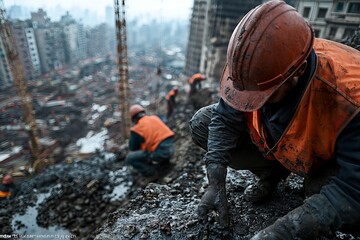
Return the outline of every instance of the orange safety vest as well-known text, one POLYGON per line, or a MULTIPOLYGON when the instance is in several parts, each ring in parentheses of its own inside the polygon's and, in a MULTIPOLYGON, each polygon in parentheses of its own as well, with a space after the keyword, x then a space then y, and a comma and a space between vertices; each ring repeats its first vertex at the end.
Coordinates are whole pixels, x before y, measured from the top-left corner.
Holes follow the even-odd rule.
POLYGON ((170 90, 166 96, 166 100, 168 100, 172 97, 174 96, 174 98, 177 94, 175 90, 173 89, 171 90, 170 90))
POLYGON ((0 198, 5 198, 11 196, 11 192, 5 191, 0 191, 0 198))
POLYGON ((142 143, 141 148, 142 150, 146 150, 150 152, 154 152, 160 143, 164 140, 170 137, 174 136, 174 132, 167 127, 161 120, 159 117, 155 116, 143 116, 138 122, 138 123, 131 128, 131 131, 135 132, 144 138, 144 143, 142 143))
POLYGON ((266 141, 264 125, 261 121, 261 110, 256 111, 251 113, 247 113, 249 131, 253 141, 260 151, 266 154, 269 159, 276 159, 288 169, 303 176, 313 172, 320 168, 324 162, 335 158, 335 145, 337 137, 340 133, 347 125, 360 111, 360 52, 350 47, 331 41, 320 39, 316 39, 314 48, 318 58, 317 68, 304 93, 297 108, 295 113, 281 137, 271 149, 268 145, 266 141))
POLYGON ((189 80, 189 83, 190 85, 193 84, 196 79, 203 80, 205 79, 205 76, 199 73, 194 74, 189 80))

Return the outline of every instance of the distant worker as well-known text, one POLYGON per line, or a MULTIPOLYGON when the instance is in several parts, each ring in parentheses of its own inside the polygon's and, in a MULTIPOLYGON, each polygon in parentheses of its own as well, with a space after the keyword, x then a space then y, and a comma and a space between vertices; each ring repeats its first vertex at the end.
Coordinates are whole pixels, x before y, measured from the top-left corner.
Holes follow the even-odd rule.
POLYGON ((130 165, 150 181, 156 181, 160 176, 160 170, 168 164, 170 159, 173 155, 175 150, 173 141, 174 133, 159 117, 146 115, 145 110, 141 105, 136 104, 130 107, 130 114, 133 126, 130 130, 131 130, 129 142, 129 149, 130 151, 125 160, 130 165))
POLYGON ((13 197, 15 194, 16 190, 15 185, 11 176, 12 175, 5 175, 3 178, 2 183, 0 186, 0 199, 4 199, 9 197, 13 197))
POLYGON ((206 76, 200 73, 195 73, 189 80, 190 90, 189 95, 191 96, 197 92, 197 91, 201 89, 201 82, 205 80, 206 80, 206 76))
POLYGON ((178 87, 175 87, 171 89, 166 96, 167 106, 167 118, 168 120, 171 116, 173 112, 176 105, 176 99, 175 99, 177 95, 178 91, 178 87))

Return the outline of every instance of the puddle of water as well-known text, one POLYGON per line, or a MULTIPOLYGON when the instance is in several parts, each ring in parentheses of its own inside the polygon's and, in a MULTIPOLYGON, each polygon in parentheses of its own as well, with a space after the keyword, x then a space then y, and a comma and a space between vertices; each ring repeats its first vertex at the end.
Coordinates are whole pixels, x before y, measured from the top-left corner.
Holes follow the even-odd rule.
POLYGON ((44 199, 50 195, 50 192, 45 194, 37 194, 38 199, 35 206, 31 207, 28 207, 24 215, 15 214, 12 220, 12 227, 15 234, 15 238, 24 239, 34 239, 39 238, 43 239, 47 239, 66 238, 64 237, 71 238, 71 235, 69 231, 61 227, 57 226, 53 226, 48 228, 44 228, 39 226, 36 221, 37 213, 38 213, 37 209, 39 205, 44 199), (21 224, 26 225, 18 229, 16 222, 21 222, 21 224))

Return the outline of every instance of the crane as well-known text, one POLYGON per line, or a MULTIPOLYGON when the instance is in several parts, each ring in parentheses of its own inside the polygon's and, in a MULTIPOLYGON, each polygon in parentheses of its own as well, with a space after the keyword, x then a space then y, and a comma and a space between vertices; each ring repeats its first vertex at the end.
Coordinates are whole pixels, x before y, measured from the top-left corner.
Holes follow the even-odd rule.
POLYGON ((127 42, 126 31, 125 6, 125 0, 122 0, 121 6, 119 3, 119 0, 114 0, 115 10, 115 22, 116 26, 117 46, 117 59, 119 79, 120 104, 121 120, 121 130, 124 137, 126 140, 129 136, 130 132, 130 116, 129 111, 130 93, 129 84, 128 77, 129 79, 128 64, 127 42))
POLYGON ((29 142, 32 158, 30 162, 31 167, 40 156, 40 149, 38 140, 37 135, 37 130, 35 122, 35 118, 30 94, 28 90, 28 86, 24 74, 24 68, 20 59, 18 49, 17 51, 15 40, 11 26, 6 16, 5 6, 4 5, 3 0, 0 0, 0 32, 1 40, 8 62, 10 70, 12 74, 14 83, 21 106, 26 129, 28 133, 29 138, 29 142))

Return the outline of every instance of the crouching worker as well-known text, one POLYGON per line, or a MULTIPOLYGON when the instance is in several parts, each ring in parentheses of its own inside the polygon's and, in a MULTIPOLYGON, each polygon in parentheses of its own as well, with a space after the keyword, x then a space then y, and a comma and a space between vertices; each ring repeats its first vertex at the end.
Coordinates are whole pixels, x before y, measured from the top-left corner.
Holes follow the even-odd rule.
POLYGON ((130 135, 129 144, 129 149, 130 151, 126 158, 126 162, 133 167, 144 176, 146 177, 148 182, 157 180, 160 176, 160 170, 169 163, 170 158, 174 155, 174 144, 173 140, 174 132, 163 122, 162 122, 160 118, 156 116, 147 116, 144 108, 140 105, 133 105, 130 109, 130 114, 133 125, 130 135))
POLYGON ((227 167, 251 170, 258 178, 258 182, 244 190, 244 199, 251 202, 262 202, 270 199, 277 189, 278 183, 292 172, 304 177, 305 202, 256 234, 251 240, 310 239, 317 239, 334 234, 337 230, 352 232, 358 231, 360 223, 360 52, 347 46, 328 40, 316 38, 310 25, 294 8, 282 1, 275 0, 267 2, 250 11, 239 23, 233 33, 228 45, 227 60, 220 82, 220 98, 218 104, 200 109, 194 116, 190 123, 193 140, 207 150, 205 160, 209 185, 199 204, 198 211, 200 219, 207 220, 207 214, 213 210, 218 212, 220 225, 229 226, 230 222, 226 192, 226 183, 227 167))
POLYGON ((6 198, 13 197, 15 194, 15 189, 16 189, 14 184, 13 179, 10 175, 5 175, 0 186, 0 199, 4 199, 6 198))

